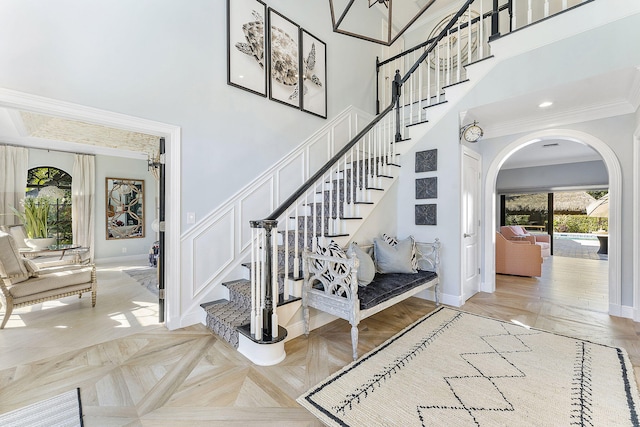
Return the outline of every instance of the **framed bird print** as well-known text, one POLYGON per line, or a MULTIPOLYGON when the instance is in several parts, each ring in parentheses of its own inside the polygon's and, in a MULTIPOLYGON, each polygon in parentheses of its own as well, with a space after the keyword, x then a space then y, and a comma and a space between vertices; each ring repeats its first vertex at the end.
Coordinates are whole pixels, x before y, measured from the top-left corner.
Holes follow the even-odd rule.
POLYGON ((299 85, 299 26, 273 9, 269 8, 269 78, 269 99, 297 108, 300 106, 299 85))
POLYGON ((228 84, 262 96, 267 96, 267 49, 265 33, 265 24, 267 8, 265 3, 259 0, 227 0, 227 35, 228 43, 227 50, 228 84))
POLYGON ((321 41, 303 29, 301 31, 301 48, 300 67, 301 69, 299 86, 301 95, 301 108, 302 110, 326 119, 327 115, 327 94, 326 85, 327 81, 326 58, 326 44, 321 41))

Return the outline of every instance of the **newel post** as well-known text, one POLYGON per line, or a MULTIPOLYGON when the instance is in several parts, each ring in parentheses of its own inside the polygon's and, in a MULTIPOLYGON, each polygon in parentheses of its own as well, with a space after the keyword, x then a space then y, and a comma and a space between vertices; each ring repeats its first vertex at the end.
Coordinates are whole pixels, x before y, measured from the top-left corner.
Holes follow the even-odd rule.
MULTIPOLYGON (((493 7, 491 19, 491 34, 489 38, 489 42, 500 37, 499 26, 499 0, 493 0, 493 7)), ((508 3, 511 5, 511 2, 508 3)))
POLYGON ((396 111, 396 128, 395 141, 397 142, 402 140, 401 130, 400 115, 400 99, 402 82, 402 78, 399 70, 397 70, 393 81, 392 92, 392 98, 396 105, 395 107, 396 111))

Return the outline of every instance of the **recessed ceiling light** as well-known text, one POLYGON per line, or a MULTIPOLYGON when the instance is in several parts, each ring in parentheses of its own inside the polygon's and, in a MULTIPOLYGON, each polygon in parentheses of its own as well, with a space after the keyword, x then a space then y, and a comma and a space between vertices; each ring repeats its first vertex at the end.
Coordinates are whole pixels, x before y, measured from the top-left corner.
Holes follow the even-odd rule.
POLYGON ((546 108, 551 106, 552 104, 553 106, 553 102, 549 101, 546 101, 539 104, 539 108, 546 108))

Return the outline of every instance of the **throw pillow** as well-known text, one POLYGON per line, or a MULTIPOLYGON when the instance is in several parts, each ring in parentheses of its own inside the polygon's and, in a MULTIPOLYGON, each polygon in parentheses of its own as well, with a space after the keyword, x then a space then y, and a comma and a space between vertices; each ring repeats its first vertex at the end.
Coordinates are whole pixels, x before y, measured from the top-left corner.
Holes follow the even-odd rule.
MULTIPOLYGON (((418 269, 418 263, 415 245, 415 241, 413 237, 414 236, 409 236, 409 237, 413 242, 411 257, 412 268, 417 271, 418 269)), ((397 237, 393 236, 389 236, 385 234, 382 235, 383 240, 390 244, 390 245, 395 246, 398 242, 398 241, 397 237)))
POLYGON ((381 273, 415 273, 418 271, 413 268, 411 258, 414 244, 412 238, 408 238, 397 242, 397 244, 393 246, 382 239, 374 238, 374 248, 377 270, 381 273))
MULTIPOLYGON (((331 283, 340 278, 344 285, 350 286, 351 280, 351 273, 349 272, 344 264, 337 262, 331 262, 327 260, 315 260, 314 261, 314 266, 318 271, 322 271, 321 276, 331 283)), ((347 255, 344 251, 335 241, 331 240, 329 244, 325 247, 318 245, 315 252, 320 255, 329 256, 339 258, 348 259, 347 255)))
POLYGON ((356 243, 352 243, 349 247, 348 253, 357 257, 359 261, 359 265, 357 273, 357 277, 359 286, 365 286, 372 282, 376 272, 376 268, 374 263, 371 257, 361 248, 356 244, 356 243))
POLYGON ((29 273, 25 267, 23 260, 24 259, 20 254, 16 245, 15 241, 11 235, 0 231, 0 259, 2 259, 2 263, 0 263, 0 276, 9 277, 12 284, 16 284, 26 280, 29 278, 29 273))
POLYGON ((29 277, 39 277, 39 269, 36 263, 29 259, 24 259, 24 264, 29 274, 29 277))

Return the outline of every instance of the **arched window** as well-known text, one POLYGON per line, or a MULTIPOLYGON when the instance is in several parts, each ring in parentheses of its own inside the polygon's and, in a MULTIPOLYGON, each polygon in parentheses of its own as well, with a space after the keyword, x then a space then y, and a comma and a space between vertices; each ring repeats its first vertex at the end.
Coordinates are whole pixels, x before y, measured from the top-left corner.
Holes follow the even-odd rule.
POLYGON ((50 201, 51 207, 49 214, 49 226, 51 234, 57 238, 57 244, 71 244, 73 240, 72 231, 71 187, 72 177, 65 171, 55 167, 46 166, 48 167, 37 167, 28 170, 26 196, 40 198, 46 197, 50 201))

